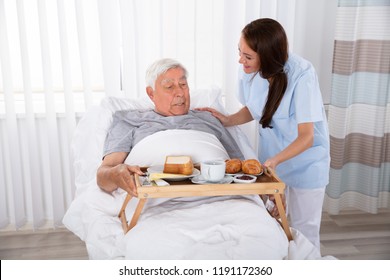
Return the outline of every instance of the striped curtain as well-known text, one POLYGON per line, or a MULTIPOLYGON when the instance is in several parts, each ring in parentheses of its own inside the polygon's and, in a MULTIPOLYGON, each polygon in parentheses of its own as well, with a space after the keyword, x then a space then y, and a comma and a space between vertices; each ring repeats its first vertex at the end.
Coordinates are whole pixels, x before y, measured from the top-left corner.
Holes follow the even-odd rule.
POLYGON ((329 107, 329 122, 331 146, 331 163, 330 182, 327 188, 324 206, 324 210, 332 214, 337 214, 340 210, 352 207, 371 213, 377 213, 378 209, 390 207, 390 0, 339 0, 337 15, 333 67, 332 90, 331 99, 329 107))

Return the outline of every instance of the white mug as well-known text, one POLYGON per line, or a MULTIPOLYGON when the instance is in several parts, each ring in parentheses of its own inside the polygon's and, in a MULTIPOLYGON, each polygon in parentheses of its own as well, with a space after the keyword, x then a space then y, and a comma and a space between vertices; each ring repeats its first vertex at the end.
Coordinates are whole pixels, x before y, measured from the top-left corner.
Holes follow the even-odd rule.
POLYGON ((203 178, 207 181, 214 182, 218 182, 222 180, 224 178, 226 165, 225 161, 220 160, 216 160, 214 161, 210 161, 202 162, 201 165, 201 174, 203 178))

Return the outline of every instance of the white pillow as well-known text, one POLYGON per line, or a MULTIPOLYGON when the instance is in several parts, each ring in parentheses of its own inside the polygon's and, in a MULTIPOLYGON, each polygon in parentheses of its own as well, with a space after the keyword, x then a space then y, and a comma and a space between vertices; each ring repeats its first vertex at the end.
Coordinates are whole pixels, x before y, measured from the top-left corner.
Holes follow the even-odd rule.
POLYGON ((134 146, 127 158, 125 162, 130 165, 149 166, 163 165, 167 155, 186 155, 191 156, 193 162, 198 163, 209 160, 224 160, 230 158, 225 149, 215 135, 201 131, 173 129, 158 132, 146 137, 134 146))

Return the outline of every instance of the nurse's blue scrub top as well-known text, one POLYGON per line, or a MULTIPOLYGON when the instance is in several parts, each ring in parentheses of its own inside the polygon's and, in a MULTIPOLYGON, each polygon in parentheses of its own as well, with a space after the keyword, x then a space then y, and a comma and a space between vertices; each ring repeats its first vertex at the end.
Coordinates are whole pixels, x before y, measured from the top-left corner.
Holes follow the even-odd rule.
MULTIPOLYGON (((290 53, 284 69, 288 77, 288 83, 286 91, 278 108, 274 115, 270 124, 273 128, 263 128, 259 124, 259 160, 263 162, 279 153, 295 140, 298 135, 298 123, 314 122, 314 145, 302 153, 278 165, 275 172, 289 187, 308 189, 325 187, 329 181, 329 168, 330 164, 329 145, 329 135, 326 117, 316 72, 311 63, 296 55, 290 53)), ((253 118, 259 122, 262 115, 268 93, 269 83, 258 74, 247 74, 241 69, 239 75, 239 91, 238 98, 243 105, 247 106, 253 118)))

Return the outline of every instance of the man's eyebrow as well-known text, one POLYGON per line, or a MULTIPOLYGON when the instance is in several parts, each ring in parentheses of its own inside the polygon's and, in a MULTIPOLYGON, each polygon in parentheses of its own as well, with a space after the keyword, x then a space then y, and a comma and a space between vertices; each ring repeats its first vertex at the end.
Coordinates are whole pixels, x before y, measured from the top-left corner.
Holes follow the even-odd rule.
POLYGON ((171 85, 175 83, 175 80, 174 79, 166 78, 167 79, 163 79, 161 82, 161 85, 171 85))
POLYGON ((164 83, 171 82, 174 80, 170 79, 163 79, 161 82, 164 83))
MULTIPOLYGON (((173 79, 167 78, 165 79, 164 79, 160 82, 163 83, 167 83, 176 81, 173 79)), ((178 79, 180 81, 187 80, 186 76, 182 76, 182 77, 178 79)))

